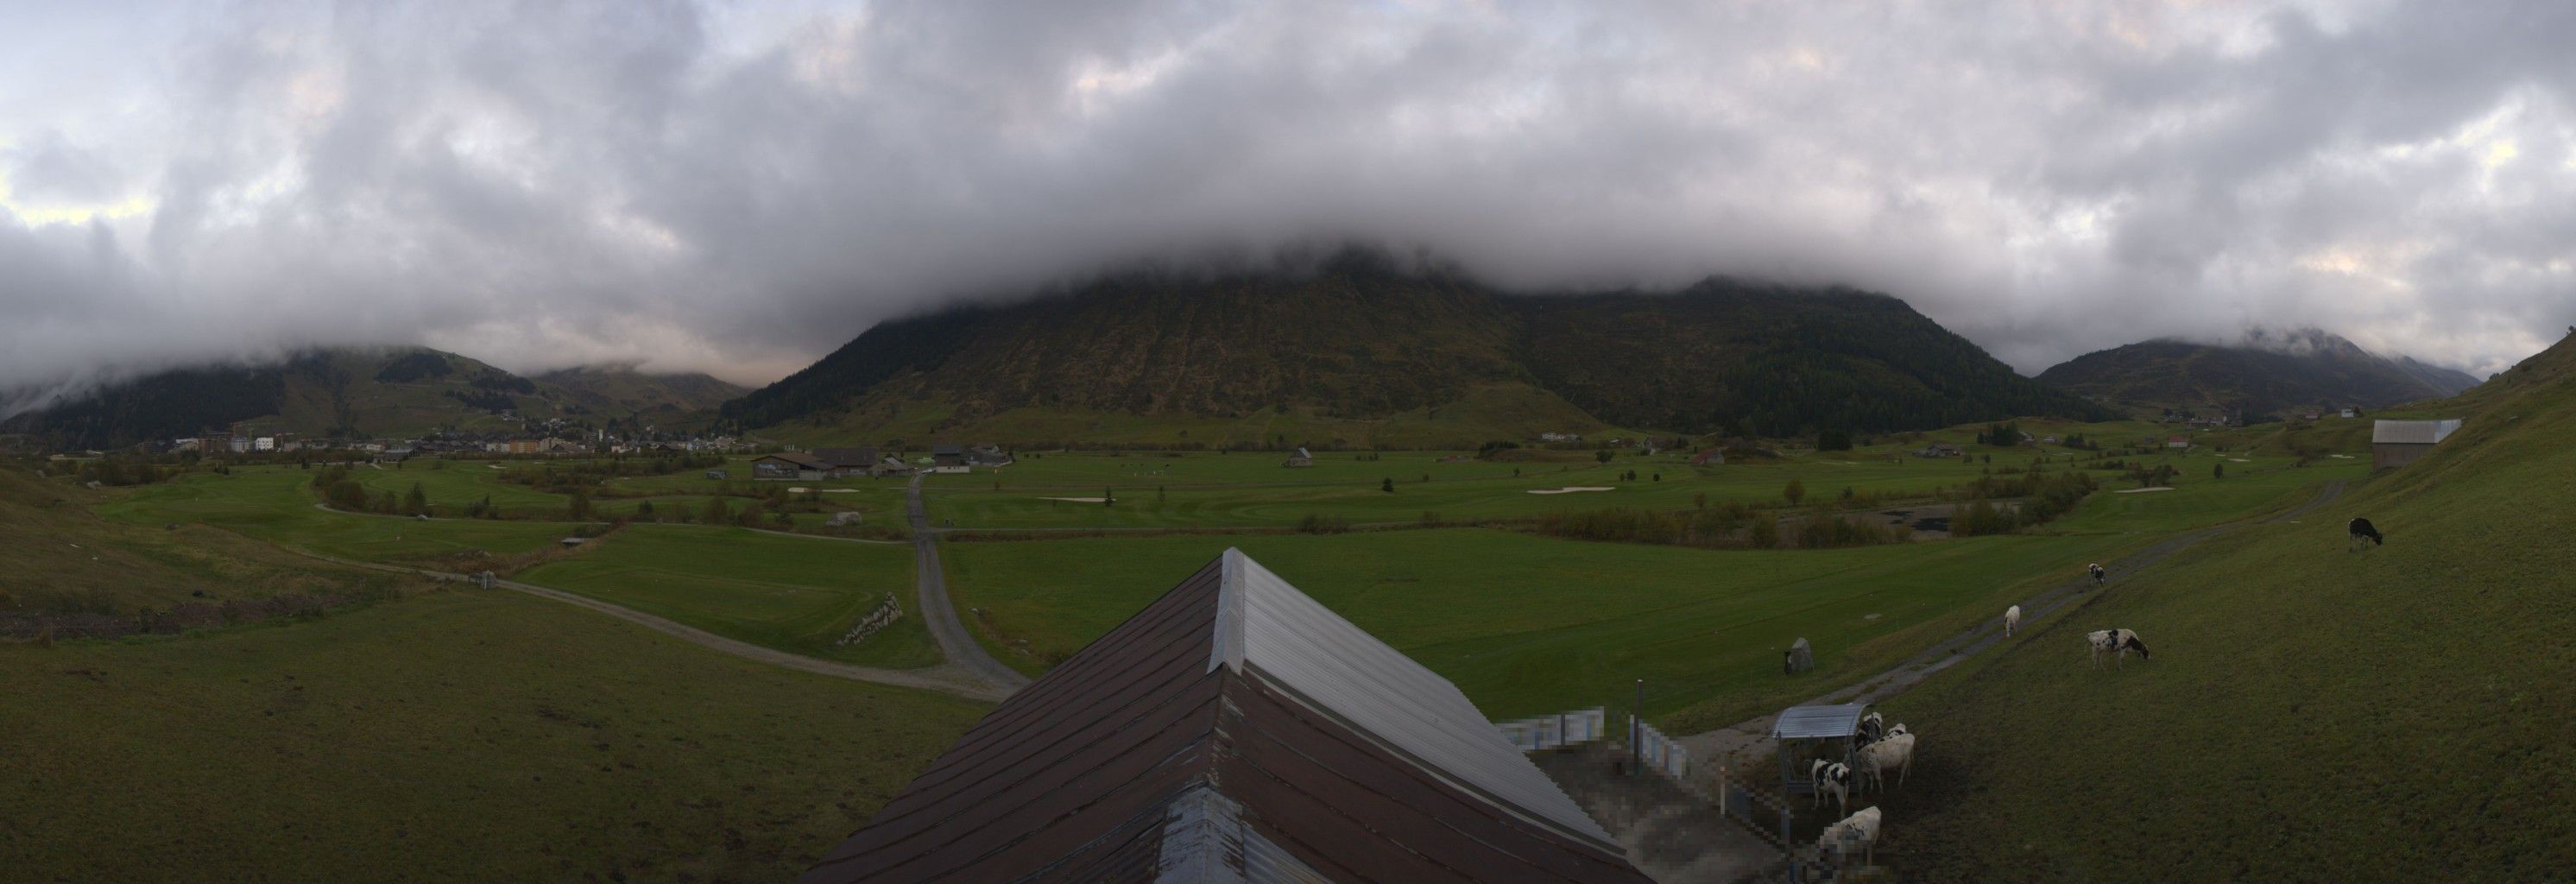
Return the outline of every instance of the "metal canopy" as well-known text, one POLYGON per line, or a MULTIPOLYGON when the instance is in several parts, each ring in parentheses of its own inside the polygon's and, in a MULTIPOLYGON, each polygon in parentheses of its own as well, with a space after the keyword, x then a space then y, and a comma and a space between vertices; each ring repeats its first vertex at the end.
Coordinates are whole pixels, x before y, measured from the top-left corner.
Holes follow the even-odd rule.
POLYGON ((1771 735, 1777 740, 1808 739, 1836 739, 1852 737, 1858 730, 1858 723, 1870 707, 1866 702, 1852 704, 1799 706, 1784 710, 1777 718, 1771 735))
POLYGON ((2434 444, 2440 442, 2462 425, 2462 421, 2457 419, 2440 420, 2378 420, 2374 422, 2373 444, 2434 444))

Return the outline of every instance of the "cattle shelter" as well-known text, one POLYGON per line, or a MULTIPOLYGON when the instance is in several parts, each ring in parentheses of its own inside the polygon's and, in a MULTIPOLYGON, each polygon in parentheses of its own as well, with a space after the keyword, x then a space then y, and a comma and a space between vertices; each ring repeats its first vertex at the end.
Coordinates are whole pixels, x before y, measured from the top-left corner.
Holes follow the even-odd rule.
POLYGON ((2439 420, 2376 420, 2373 425, 2372 444, 2373 470, 2401 466, 2419 459, 2460 428, 2463 422, 2458 419, 2439 420))
POLYGON ((1783 793, 1789 795, 1813 795, 1817 786, 1807 772, 1811 761, 1820 758, 1845 763, 1857 747, 1862 719, 1872 706, 1867 703, 1793 706, 1777 715, 1771 734, 1776 744, 1781 768, 1783 793))

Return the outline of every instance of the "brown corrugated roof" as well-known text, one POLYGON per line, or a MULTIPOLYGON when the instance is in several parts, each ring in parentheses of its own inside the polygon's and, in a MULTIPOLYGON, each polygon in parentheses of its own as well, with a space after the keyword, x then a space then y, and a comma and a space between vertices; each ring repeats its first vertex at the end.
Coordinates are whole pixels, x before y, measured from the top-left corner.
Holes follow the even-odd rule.
POLYGON ((1517 807, 1459 785, 1481 774, 1443 771, 1262 670, 1259 658, 1213 665, 1228 572, 1221 557, 993 711, 858 831, 799 879, 806 882, 1023 881, 1159 881, 1214 862, 1228 881, 1646 881, 1616 849, 1539 822, 1553 809, 1517 807))

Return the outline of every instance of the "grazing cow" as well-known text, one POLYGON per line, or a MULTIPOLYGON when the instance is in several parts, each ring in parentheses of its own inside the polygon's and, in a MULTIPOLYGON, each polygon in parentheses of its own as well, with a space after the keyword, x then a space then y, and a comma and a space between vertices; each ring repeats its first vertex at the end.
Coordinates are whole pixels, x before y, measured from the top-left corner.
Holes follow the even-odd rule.
POLYGON ((2089 574, 2094 581, 2097 587, 2104 585, 2107 581, 2107 571, 2100 563, 2093 563, 2088 566, 2089 574))
POLYGON ((2012 635, 2021 617, 2021 608, 2017 605, 2013 605, 2007 609, 2004 615, 2004 622, 2007 638, 2012 635))
POLYGON ((1900 723, 1888 729, 1886 737, 1891 739, 1895 737, 1909 735, 1912 733, 1904 723, 1900 723))
POLYGON ((1883 716, 1876 712, 1872 712, 1863 716, 1858 723, 1859 744, 1865 745, 1883 738, 1884 726, 1883 716))
POLYGON ((2143 659, 2151 659, 2151 654, 2135 632, 2127 629, 2099 630, 2086 635, 2091 648, 2093 665, 2097 667, 2101 656, 2106 653, 2116 653, 2115 664, 2124 667, 2125 658, 2132 649, 2143 659))
POLYGON ((2361 549, 2365 538, 2373 545, 2385 544, 2383 536, 2367 518, 2356 518, 2351 520, 2348 526, 2348 551, 2361 549))
POLYGON ((1817 843, 1820 852, 1834 854, 1838 864, 1854 854, 1863 854, 1865 863, 1879 833, 1882 812, 1875 806, 1855 813, 1827 827, 1820 836, 1817 843))

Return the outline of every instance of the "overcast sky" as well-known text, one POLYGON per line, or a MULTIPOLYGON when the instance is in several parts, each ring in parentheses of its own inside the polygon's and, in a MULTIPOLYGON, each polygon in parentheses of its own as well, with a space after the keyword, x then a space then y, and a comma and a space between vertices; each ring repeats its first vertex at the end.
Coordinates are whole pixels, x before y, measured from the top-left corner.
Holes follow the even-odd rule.
POLYGON ((1350 239, 1442 255, 1513 288, 1674 286, 1709 274, 1856 285, 1897 295, 2029 374, 2085 351, 2160 335, 2231 339, 2250 326, 2322 326, 2372 348, 2490 373, 2548 344, 2576 319, 2576 3, 2539 2, 1521 3, 1512 2, 540 3, 0 3, 0 385, 21 386, 318 342, 426 343, 524 370, 612 360, 765 383, 883 320, 951 299, 1010 293, 1136 259, 1350 239))

